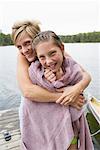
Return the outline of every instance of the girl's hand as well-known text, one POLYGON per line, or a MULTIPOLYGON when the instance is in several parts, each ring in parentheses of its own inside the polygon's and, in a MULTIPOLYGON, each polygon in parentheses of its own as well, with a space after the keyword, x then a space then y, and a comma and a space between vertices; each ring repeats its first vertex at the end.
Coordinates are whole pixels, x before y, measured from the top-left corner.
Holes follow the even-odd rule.
POLYGON ((76 85, 68 87, 65 88, 63 93, 61 97, 56 101, 56 103, 60 103, 61 105, 65 105, 65 106, 70 104, 71 103, 75 102, 76 100, 76 98, 77 100, 80 94, 80 90, 78 86, 76 85))
POLYGON ((54 73, 49 69, 45 69, 44 76, 49 82, 53 82, 56 81, 56 77, 54 73))

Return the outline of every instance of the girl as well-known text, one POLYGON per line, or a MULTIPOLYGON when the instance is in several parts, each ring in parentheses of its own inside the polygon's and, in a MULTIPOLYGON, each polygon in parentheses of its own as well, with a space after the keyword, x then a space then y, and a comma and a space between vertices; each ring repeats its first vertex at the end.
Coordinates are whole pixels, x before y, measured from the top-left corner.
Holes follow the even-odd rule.
POLYGON ((40 102, 38 102, 38 104, 36 99, 34 99, 34 102, 30 101, 27 99, 25 99, 23 109, 23 120, 22 141, 23 149, 32 150, 36 150, 40 149, 47 150, 61 150, 72 149, 76 150, 77 148, 77 139, 78 135, 81 143, 79 147, 80 150, 89 150, 93 149, 93 147, 87 123, 83 114, 83 110, 79 111, 73 108, 68 106, 68 101, 70 102, 74 100, 72 99, 77 99, 86 87, 87 81, 86 82, 82 75, 82 71, 79 65, 69 57, 66 58, 64 55, 64 47, 58 36, 53 32, 51 31, 44 31, 46 32, 41 32, 34 37, 33 44, 33 49, 35 54, 35 51, 38 58, 39 59, 34 62, 32 62, 29 68, 29 74, 31 79, 33 83, 53 92, 53 91, 57 91, 57 89, 66 87, 67 86, 73 86, 73 91, 70 95, 66 96, 71 98, 70 99, 66 99, 66 98, 59 101, 59 100, 54 103, 54 100, 51 100, 52 103, 46 103, 42 101, 42 103, 41 104, 41 99, 40 97, 40 102), (44 75, 44 70, 46 69, 51 70, 55 75, 56 79, 52 82, 45 79, 47 78, 44 75), (63 105, 64 106, 62 106, 56 103, 59 103, 63 105), (74 141, 71 140, 74 138, 74 141))

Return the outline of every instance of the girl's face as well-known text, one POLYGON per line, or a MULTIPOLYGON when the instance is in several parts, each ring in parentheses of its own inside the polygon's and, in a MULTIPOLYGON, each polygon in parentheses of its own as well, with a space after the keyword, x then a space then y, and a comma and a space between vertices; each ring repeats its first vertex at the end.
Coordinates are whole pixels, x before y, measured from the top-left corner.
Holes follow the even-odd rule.
POLYGON ((55 73, 61 68, 63 60, 63 50, 52 42, 53 41, 44 41, 46 42, 41 42, 36 46, 36 50, 37 56, 41 64, 44 68, 47 68, 51 70, 55 73))
POLYGON ((32 38, 26 33, 21 33, 18 37, 16 41, 16 46, 19 50, 26 58, 29 62, 30 62, 34 61, 35 57, 36 56, 35 51, 32 50, 32 38))

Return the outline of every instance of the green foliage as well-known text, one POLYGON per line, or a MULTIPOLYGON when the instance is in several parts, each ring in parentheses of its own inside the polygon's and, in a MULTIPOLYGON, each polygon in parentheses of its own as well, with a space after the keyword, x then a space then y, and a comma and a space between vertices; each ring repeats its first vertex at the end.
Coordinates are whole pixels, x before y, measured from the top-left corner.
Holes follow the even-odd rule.
MULTIPOLYGON (((64 43, 75 43, 79 42, 83 43, 88 42, 94 42, 92 43, 96 42, 100 42, 100 32, 90 32, 88 33, 81 33, 74 35, 59 35, 59 36, 64 43)), ((6 34, 0 33, 0 46, 14 45, 13 44, 13 42, 12 42, 10 34, 4 35, 6 34)))
POLYGON ((11 39, 10 34, 4 35, 6 34, 0 33, 0 46, 2 46, 13 45, 13 43, 11 39))
POLYGON ((83 43, 88 42, 94 42, 92 43, 96 42, 100 42, 100 32, 91 32, 87 33, 81 33, 74 35, 70 35, 62 36, 64 35, 59 35, 61 39, 64 43, 75 43, 79 42, 83 43))
MULTIPOLYGON (((87 113, 86 117, 88 122, 89 128, 92 135, 94 133, 100 129, 100 125, 96 120, 92 114, 93 113, 87 113)), ((100 144, 100 134, 99 133, 94 136, 99 146, 100 144)))

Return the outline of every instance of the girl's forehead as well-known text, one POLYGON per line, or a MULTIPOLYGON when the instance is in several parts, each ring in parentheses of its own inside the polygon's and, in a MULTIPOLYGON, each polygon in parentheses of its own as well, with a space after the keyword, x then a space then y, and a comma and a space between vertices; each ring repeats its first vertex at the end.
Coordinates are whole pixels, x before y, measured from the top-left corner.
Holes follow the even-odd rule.
POLYGON ((38 54, 40 53, 44 54, 45 52, 47 54, 52 52, 56 50, 57 51, 61 51, 60 47, 53 43, 54 42, 47 41, 49 42, 46 41, 44 42, 38 43, 40 44, 36 46, 35 49, 38 54))
POLYGON ((41 46, 47 46, 51 47, 54 46, 58 47, 58 46, 55 42, 54 40, 50 39, 48 40, 40 41, 36 46, 40 45, 41 46))
POLYGON ((40 49, 40 50, 44 49, 49 50, 54 47, 58 47, 51 41, 41 41, 36 45, 35 49, 37 50, 40 49))

